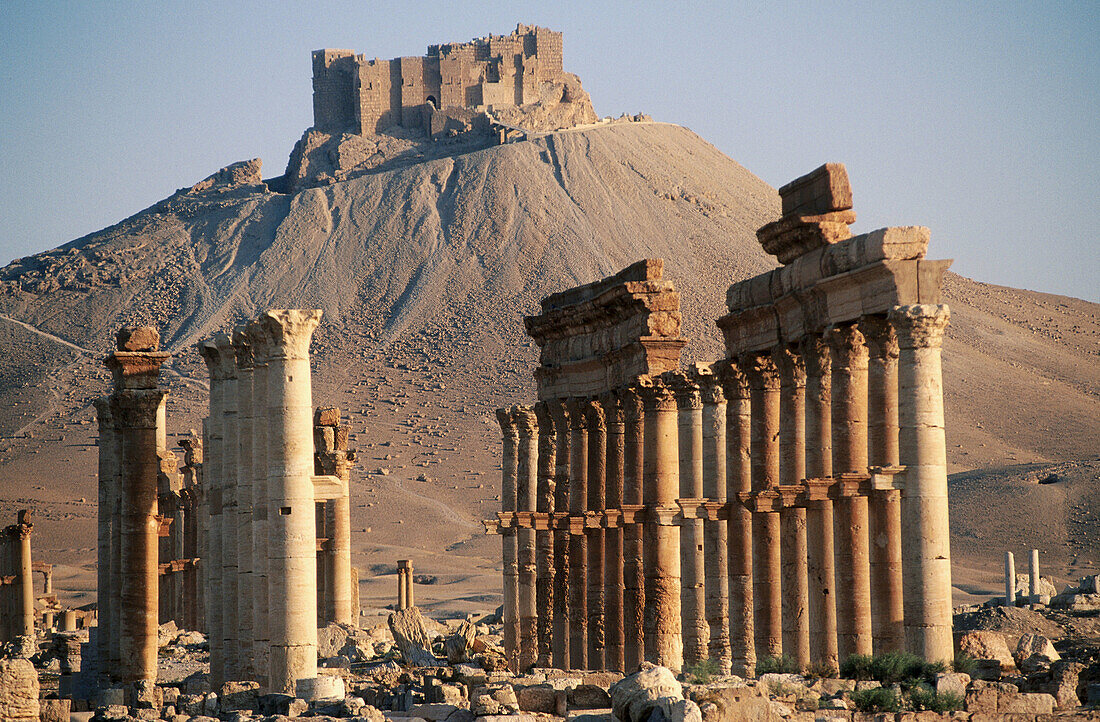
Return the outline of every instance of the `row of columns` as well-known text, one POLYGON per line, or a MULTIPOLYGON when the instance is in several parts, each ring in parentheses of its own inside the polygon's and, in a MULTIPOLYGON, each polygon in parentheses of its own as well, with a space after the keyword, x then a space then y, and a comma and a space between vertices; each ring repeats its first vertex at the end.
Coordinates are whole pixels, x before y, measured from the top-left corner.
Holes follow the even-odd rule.
POLYGON ((905 649, 937 661, 951 658, 951 611, 940 347, 948 316, 943 306, 902 306, 883 316, 861 318, 766 352, 747 354, 708 371, 639 378, 637 384, 600 397, 547 401, 497 412, 504 436, 503 503, 499 526, 505 540, 505 642, 514 666, 632 669, 643 659, 679 669, 680 663, 714 659, 738 674, 753 674, 757 658, 787 654, 804 668, 813 663, 835 667, 849 655, 905 649))
POLYGON ((397 594, 398 598, 397 605, 397 611, 403 611, 415 606, 415 602, 413 580, 413 567, 410 560, 398 560, 397 565, 397 594))

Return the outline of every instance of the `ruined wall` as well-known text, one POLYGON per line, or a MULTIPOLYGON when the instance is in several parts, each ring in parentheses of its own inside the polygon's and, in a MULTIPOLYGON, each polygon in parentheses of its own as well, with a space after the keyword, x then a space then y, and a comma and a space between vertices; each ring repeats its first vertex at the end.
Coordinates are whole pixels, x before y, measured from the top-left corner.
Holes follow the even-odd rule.
POLYGON ((313 52, 313 83, 314 125, 320 130, 335 130, 344 129, 356 125, 357 116, 355 87, 362 56, 358 56, 351 50, 326 49, 313 52))

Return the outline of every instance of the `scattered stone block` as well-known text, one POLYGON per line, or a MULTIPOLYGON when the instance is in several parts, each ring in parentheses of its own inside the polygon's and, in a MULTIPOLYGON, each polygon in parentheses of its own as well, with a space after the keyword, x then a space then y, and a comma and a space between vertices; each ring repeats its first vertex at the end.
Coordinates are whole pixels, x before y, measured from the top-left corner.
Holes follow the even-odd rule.
POLYGON ((1016 668, 1015 661, 1002 634, 990 631, 972 631, 961 634, 958 644, 959 651, 967 654, 977 660, 996 660, 1000 663, 1002 672, 1011 671, 1016 668))
POLYGON ((38 722, 40 714, 39 694, 40 690, 37 673, 33 665, 28 659, 18 658, 0 658, 0 719, 18 721, 38 722))
POLYGON ((314 678, 298 680, 296 691, 298 697, 309 702, 330 701, 342 701, 346 695, 345 685, 342 677, 330 675, 321 675, 314 678))
POLYGON ((1052 714, 1055 706, 1055 700, 1053 696, 1043 693, 1009 693, 998 695, 998 704, 997 713, 1002 714, 1052 714))
POLYGON ((969 684, 971 680, 969 675, 962 673, 939 673, 936 677, 936 692, 939 694, 954 694, 964 698, 969 684))
POLYGON ((116 336, 117 351, 138 352, 145 352, 158 351, 160 340, 159 332, 154 327, 143 326, 139 327, 124 327, 119 329, 116 336))
POLYGON ((667 710, 666 717, 671 713, 671 705, 684 699, 682 686, 671 671, 665 667, 655 666, 639 671, 614 684, 610 689, 612 713, 620 722, 646 722, 655 708, 662 707, 667 710))
POLYGON ((609 692, 602 687, 592 684, 579 684, 568 691, 568 707, 574 709, 601 709, 611 707, 611 700, 609 692))
POLYGON ((228 682, 223 685, 219 692, 221 711, 225 712, 246 710, 251 711, 257 711, 259 702, 259 683, 246 681, 244 682, 228 682))
POLYGON ((389 617, 388 622, 395 641, 402 658, 405 662, 414 666, 439 666, 439 661, 432 652, 430 640, 427 633, 422 616, 416 606, 392 613, 389 617))
POLYGON ((45 699, 40 701, 40 718, 41 722, 70 722, 72 701, 68 699, 45 699))

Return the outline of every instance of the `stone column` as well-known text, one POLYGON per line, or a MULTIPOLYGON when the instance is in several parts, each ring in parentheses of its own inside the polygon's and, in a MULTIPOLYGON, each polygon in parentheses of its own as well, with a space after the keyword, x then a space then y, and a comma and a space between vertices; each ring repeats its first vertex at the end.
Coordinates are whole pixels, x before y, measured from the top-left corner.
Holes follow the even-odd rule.
POLYGON ((251 494, 252 526, 252 548, 250 556, 252 572, 253 670, 262 689, 269 690, 270 615, 268 540, 271 527, 269 521, 268 460, 268 429, 273 417, 269 403, 269 384, 268 359, 273 350, 273 344, 262 324, 251 320, 245 328, 248 343, 252 351, 252 405, 253 413, 252 436, 252 471, 251 494))
POLYGON ((641 377, 642 391, 645 411, 644 426, 643 498, 647 506, 644 534, 645 563, 644 636, 646 660, 679 673, 683 662, 683 646, 681 608, 681 582, 679 529, 674 520, 678 510, 675 504, 679 489, 678 458, 677 408, 673 393, 660 379, 641 377))
MULTIPOLYGON (((517 530, 518 588, 519 632, 518 659, 520 671, 529 668, 537 662, 536 554, 534 529, 524 525, 517 530)), ((534 512, 537 505, 537 441, 538 427, 536 417, 531 407, 516 407, 515 416, 518 435, 517 468, 517 509, 521 512, 534 512)))
POLYGON ((807 492, 806 524, 807 534, 807 567, 809 582, 809 599, 810 657, 813 664, 832 669, 838 669, 835 572, 833 503, 828 494, 829 484, 827 480, 832 474, 831 409, 831 363, 829 347, 818 334, 804 337, 800 345, 806 371, 805 414, 806 442, 806 475, 811 480, 807 492))
MULTIPOLYGON (((518 673, 519 615, 518 549, 516 527, 511 524, 501 528, 503 564, 503 631, 505 654, 510 670, 518 673)), ((518 432, 516 428, 514 415, 511 409, 497 409, 496 414, 502 434, 502 513, 513 514, 517 509, 518 432)), ((403 609, 402 602, 404 588, 401 563, 398 564, 399 609, 403 609)))
POLYGON ((833 472, 846 485, 837 491, 834 516, 836 545, 838 654, 841 661, 853 654, 872 654, 870 592, 868 500, 859 489, 856 481, 867 478, 867 375, 868 355, 863 336, 854 323, 829 327, 825 336, 831 349, 833 472))
POLYGON ((588 669, 605 670, 604 573, 605 556, 604 531, 600 523, 606 504, 606 419, 602 405, 594 399, 585 406, 585 421, 588 437, 588 452, 587 497, 585 533, 587 550, 587 595, 588 669))
POLYGON ((736 363, 725 362, 719 370, 720 378, 727 401, 726 414, 726 494, 728 502, 728 572, 731 673, 743 677, 754 677, 756 664, 752 540, 752 514, 742 501, 751 491, 751 396, 747 376, 736 363))
POLYGON ((639 390, 635 387, 625 387, 615 392, 623 409, 624 426, 623 449, 623 480, 622 507, 630 509, 631 521, 623 526, 623 606, 622 611, 624 672, 637 669, 645 657, 644 634, 645 578, 643 534, 644 528, 639 517, 635 522, 634 517, 643 507, 644 425, 644 410, 639 390))
POLYGON ((1014 557, 1012 552, 1005 552, 1005 606, 1015 606, 1015 595, 1016 577, 1014 557))
POLYGON ((569 505, 570 518, 569 565, 569 609, 570 669, 588 669, 587 590, 587 545, 582 526, 577 524, 577 520, 582 519, 587 506, 588 437, 584 414, 587 401, 573 399, 568 402, 571 450, 570 458, 569 505))
MULTIPOLYGON (((623 600, 624 590, 623 529, 620 515, 613 524, 609 515, 608 526, 605 532, 604 603, 605 621, 604 625, 605 651, 604 667, 609 670, 626 671, 624 652, 623 600)), ((614 512, 621 509, 623 503, 625 460, 625 422, 622 403, 615 394, 606 394, 600 399, 606 419, 605 508, 614 512)))
POLYGON ((237 512, 239 465, 238 386, 236 356, 231 338, 226 334, 217 334, 213 339, 225 368, 223 372, 221 498, 221 513, 220 517, 222 550, 222 588, 221 611, 223 617, 222 638, 225 660, 225 674, 227 682, 245 679, 240 637, 238 555, 239 518, 237 512))
MULTIPOLYGON (((900 493, 897 489, 875 488, 870 493, 870 544, 871 606, 874 654, 901 650, 905 648, 901 552, 901 520, 900 493)), ((869 350, 868 391, 869 436, 869 460, 872 467, 895 469, 898 465, 898 384, 897 369, 898 349, 897 338, 891 325, 881 316, 864 316, 860 322, 869 350)))
POLYGON ((398 560, 396 573, 397 583, 397 611, 404 611, 409 608, 409 604, 407 594, 408 585, 406 581, 408 560, 398 560))
POLYGON ((225 391, 225 368, 218 346, 209 340, 196 345, 207 366, 209 374, 209 411, 205 422, 204 495, 208 516, 203 521, 204 553, 203 560, 204 611, 209 647, 210 683, 212 688, 219 688, 226 681, 225 668, 225 652, 223 640, 224 615, 222 609, 222 556, 223 548, 221 516, 222 512, 223 460, 223 410, 225 391))
POLYGON ((946 305, 915 305, 893 308, 889 317, 899 338, 899 440, 900 462, 905 466, 904 493, 902 498, 903 574, 908 583, 904 587, 904 615, 908 650, 930 661, 949 661, 953 658, 950 553, 946 461, 942 391, 941 350, 943 336, 949 321, 949 311, 946 305))
MULTIPOLYGON (((681 603, 683 622, 684 661, 688 664, 697 664, 708 659, 709 628, 707 624, 704 581, 707 561, 704 556, 703 543, 703 518, 688 518, 680 521, 681 589, 681 603)), ((702 401, 698 386, 682 372, 675 372, 670 379, 678 410, 679 498, 703 500, 703 456, 702 401)))
POLYGON ((552 666, 553 647, 554 600, 556 595, 553 550, 553 534, 550 523, 555 507, 554 503, 556 450, 557 438, 547 404, 540 402, 534 406, 539 432, 538 439, 537 500, 536 509, 539 521, 535 533, 536 555, 536 588, 535 599, 537 622, 537 665, 541 667, 552 666))
POLYGON ((295 694, 298 681, 317 677, 316 543, 313 472, 312 404, 309 350, 310 339, 321 317, 320 310, 271 310, 259 318, 272 342, 268 363, 269 430, 268 435, 269 547, 270 657, 270 684, 273 692, 295 694))
POLYGON ((254 354, 245 332, 245 326, 236 328, 232 338, 237 364, 237 466, 236 501, 237 555, 237 578, 238 592, 236 601, 239 632, 238 644, 241 676, 246 679, 254 679, 256 675, 253 662, 254 616, 254 600, 252 555, 254 546, 252 522, 253 444, 253 416, 254 354))
POLYGON ((316 408, 314 415, 315 470, 317 474, 335 476, 340 480, 341 493, 325 504, 325 524, 327 531, 329 551, 327 555, 326 619, 343 624, 358 625, 357 616, 353 613, 352 592, 350 506, 350 470, 356 454, 348 449, 349 427, 341 424, 341 413, 339 407, 325 406, 316 408))
MULTIPOLYGON (((779 656, 783 653, 782 638, 782 599, 779 513, 759 510, 753 514, 752 544, 753 554, 753 583, 756 651, 757 658, 779 656)), ((749 381, 751 401, 751 466, 752 492, 757 493, 776 489, 779 484, 780 457, 779 448, 780 382, 777 368, 769 353, 759 353, 744 358, 743 367, 749 381)))
POLYGON ((19 510, 17 524, 11 527, 13 534, 12 545, 15 552, 16 594, 17 599, 14 628, 14 635, 35 638, 35 621, 33 574, 33 567, 31 549, 31 535, 33 527, 29 510, 19 510))
POLYGON ((1041 603, 1039 563, 1039 553, 1037 549, 1031 549, 1029 557, 1029 604, 1036 605, 1041 603))
POLYGON ((404 597, 406 602, 407 608, 412 608, 416 606, 415 602, 414 581, 414 568, 410 560, 405 560, 404 579, 404 597))
POLYGON ((702 404, 702 449, 703 495, 707 500, 708 515, 704 525, 703 545, 706 562, 704 583, 705 593, 705 614, 709 631, 707 658, 717 662, 722 673, 728 672, 731 663, 728 603, 729 595, 728 572, 728 546, 727 523, 720 515, 727 502, 726 425, 727 402, 715 373, 706 373, 695 376, 700 387, 702 404))
POLYGON ((146 328, 120 330, 117 351, 106 359, 114 378, 115 390, 111 397, 111 411, 119 434, 121 481, 119 488, 120 502, 120 586, 118 603, 121 622, 118 629, 120 657, 117 675, 119 681, 125 683, 143 680, 155 682, 157 674, 158 624, 158 540, 157 479, 159 468, 157 452, 157 430, 158 410, 166 393, 158 387, 159 370, 170 354, 158 351, 159 336, 154 329, 146 328))
POLYGON ((551 417, 556 437, 555 464, 553 543, 555 582, 556 588, 554 598, 552 656, 553 668, 570 669, 570 626, 569 605, 570 599, 569 586, 571 582, 569 559, 570 536, 567 521, 570 506, 571 434, 569 413, 564 401, 547 401, 547 407, 551 417))
POLYGON ((783 488, 783 503, 780 515, 781 539, 783 651, 803 670, 810 666, 809 590, 808 563, 807 510, 801 497, 801 485, 806 477, 805 460, 805 397, 806 375, 803 358, 794 347, 785 345, 775 348, 773 358, 780 374, 780 481, 783 488))
POLYGON ((119 563, 112 543, 114 516, 113 511, 116 505, 119 452, 116 426, 110 410, 109 397, 95 399, 98 425, 98 553, 97 576, 97 604, 99 620, 96 638, 97 668, 100 675, 106 675, 117 668, 110 656, 111 642, 117 635, 116 628, 112 627, 114 598, 111 581, 112 566, 119 563))

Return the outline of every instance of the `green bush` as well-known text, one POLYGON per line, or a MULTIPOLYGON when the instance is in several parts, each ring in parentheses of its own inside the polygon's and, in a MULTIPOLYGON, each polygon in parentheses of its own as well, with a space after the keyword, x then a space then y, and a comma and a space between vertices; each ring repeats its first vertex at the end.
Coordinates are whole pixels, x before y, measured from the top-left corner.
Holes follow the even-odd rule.
POLYGON ((834 667, 825 663, 813 663, 806 671, 806 676, 814 678, 834 678, 838 677, 838 670, 834 667))
POLYGON ((868 680, 872 679, 871 672, 871 666, 874 658, 870 655, 854 654, 848 657, 841 663, 840 670, 840 676, 845 679, 868 680))
POLYGON ((893 689, 880 687, 866 690, 852 692, 850 698, 860 712, 868 713, 897 712, 902 711, 902 702, 899 696, 893 689))
POLYGON ((976 660, 968 654, 964 652, 959 652, 955 657, 953 664, 953 671, 965 674, 972 675, 976 667, 976 660))
POLYGON ((683 674, 686 680, 692 684, 706 684, 710 682, 712 678, 720 672, 720 666, 718 660, 706 659, 693 664, 688 664, 683 666, 683 674))
POLYGON ((934 683, 936 675, 947 668, 943 663, 927 663, 918 656, 904 652, 889 652, 874 657, 867 655, 850 655, 841 666, 840 673, 843 678, 862 680, 876 680, 885 686, 899 685, 905 690, 921 682, 934 683))
POLYGON ((918 684, 908 691, 908 707, 914 711, 928 711, 942 713, 962 710, 964 699, 959 695, 952 693, 938 693, 931 687, 925 684, 918 684))
POLYGON ((757 661, 756 670, 756 676, 769 673, 793 673, 797 674, 801 671, 796 661, 790 655, 780 655, 782 656, 763 657, 757 661))

